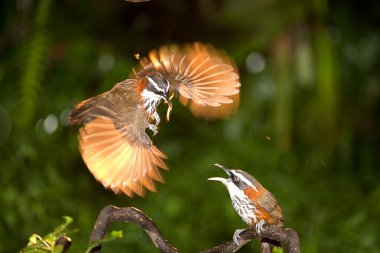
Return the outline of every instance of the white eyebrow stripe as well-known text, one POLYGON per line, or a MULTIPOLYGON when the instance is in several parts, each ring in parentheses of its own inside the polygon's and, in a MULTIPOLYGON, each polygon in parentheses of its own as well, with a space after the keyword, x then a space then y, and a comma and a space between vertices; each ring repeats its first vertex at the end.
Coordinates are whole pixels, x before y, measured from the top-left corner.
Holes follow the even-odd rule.
POLYGON ((156 89, 157 90, 163 92, 165 91, 160 87, 158 85, 151 77, 147 77, 148 81, 153 84, 156 89))
POLYGON ((241 180, 246 184, 251 187, 257 192, 258 192, 257 188, 251 183, 253 182, 251 182, 242 175, 241 173, 235 172, 235 174, 239 176, 240 180, 241 180))
POLYGON ((168 92, 170 88, 170 82, 168 80, 167 83, 166 92, 168 92))

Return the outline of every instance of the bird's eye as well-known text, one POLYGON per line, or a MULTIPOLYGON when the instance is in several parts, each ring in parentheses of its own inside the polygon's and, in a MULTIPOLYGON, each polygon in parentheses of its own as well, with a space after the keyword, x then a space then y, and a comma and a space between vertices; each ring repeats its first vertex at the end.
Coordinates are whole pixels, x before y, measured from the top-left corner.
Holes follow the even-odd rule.
POLYGON ((240 178, 236 176, 234 176, 233 180, 236 182, 240 180, 240 178))

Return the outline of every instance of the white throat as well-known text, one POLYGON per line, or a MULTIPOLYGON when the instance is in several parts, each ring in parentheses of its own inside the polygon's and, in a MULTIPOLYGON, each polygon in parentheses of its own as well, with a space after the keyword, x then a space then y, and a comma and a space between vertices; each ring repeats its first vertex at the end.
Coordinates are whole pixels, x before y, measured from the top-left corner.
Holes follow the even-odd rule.
POLYGON ((247 197, 236 185, 232 183, 230 179, 224 184, 227 188, 231 198, 233 207, 235 210, 243 220, 245 223, 249 225, 256 222, 257 221, 255 213, 256 209, 255 205, 247 197), (250 219, 253 218, 253 220, 250 219))
POLYGON ((154 114, 156 111, 157 106, 158 106, 162 99, 163 98, 150 91, 146 89, 145 88, 141 94, 143 100, 143 104, 146 110, 149 114, 150 115, 154 114))

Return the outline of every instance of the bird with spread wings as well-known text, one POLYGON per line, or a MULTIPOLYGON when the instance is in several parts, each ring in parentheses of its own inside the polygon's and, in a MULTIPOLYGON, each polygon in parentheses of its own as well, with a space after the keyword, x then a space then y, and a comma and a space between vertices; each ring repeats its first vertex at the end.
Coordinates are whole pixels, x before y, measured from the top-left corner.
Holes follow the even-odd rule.
POLYGON ((239 96, 240 82, 236 67, 225 53, 207 44, 195 43, 181 46, 171 45, 162 47, 157 50, 152 50, 147 57, 140 59, 140 64, 132 70, 130 78, 118 83, 110 90, 104 93, 86 100, 75 106, 69 119, 71 124, 84 125, 80 128, 78 136, 81 154, 84 161, 94 177, 106 187, 117 193, 122 192, 129 196, 137 195, 144 196, 145 188, 151 191, 156 191, 154 181, 165 182, 158 169, 169 169, 163 160, 167 157, 152 142, 145 129, 149 129, 156 135, 160 119, 156 109, 162 100, 168 105, 166 117, 169 121, 172 105, 171 100, 174 96, 178 96, 181 103, 189 108, 194 115, 208 119, 225 118, 237 109, 239 102, 239 96))

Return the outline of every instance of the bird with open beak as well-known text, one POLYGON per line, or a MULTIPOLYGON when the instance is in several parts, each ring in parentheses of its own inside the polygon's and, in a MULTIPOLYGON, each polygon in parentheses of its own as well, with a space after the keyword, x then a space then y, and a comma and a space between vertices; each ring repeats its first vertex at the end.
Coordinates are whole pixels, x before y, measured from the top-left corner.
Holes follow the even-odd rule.
POLYGON ((222 118, 227 116, 235 110, 239 103, 239 90, 240 86, 239 77, 232 61, 223 53, 206 44, 195 43, 179 47, 174 45, 162 47, 158 50, 151 51, 147 57, 140 59, 140 65, 133 69, 130 78, 118 83, 110 90, 104 93, 86 100, 75 106, 69 119, 71 124, 84 125, 80 128, 78 136, 82 158, 93 175, 98 180, 106 187, 116 192, 123 192, 129 196, 136 194, 143 196, 145 192, 145 188, 152 191, 156 190, 154 181, 163 182, 159 169, 168 169, 164 161, 166 157, 152 142, 145 129, 150 129, 154 135, 158 133, 158 126, 161 119, 156 109, 163 100, 168 106, 166 117, 168 121, 173 107, 171 100, 177 93, 181 103, 188 106, 195 115, 210 119, 222 118))
MULTIPOLYGON (((285 221, 280 207, 274 196, 266 189, 252 176, 245 171, 230 169, 217 163, 214 165, 223 169, 227 174, 229 178, 214 177, 207 179, 209 180, 218 181, 225 185, 230 195, 233 207, 245 223, 250 226, 255 226, 259 235, 263 229, 263 224, 274 224, 281 227, 283 226, 285 221)), ((242 229, 237 229, 233 238, 236 244, 239 245, 238 238, 239 240, 239 235, 242 229)))

